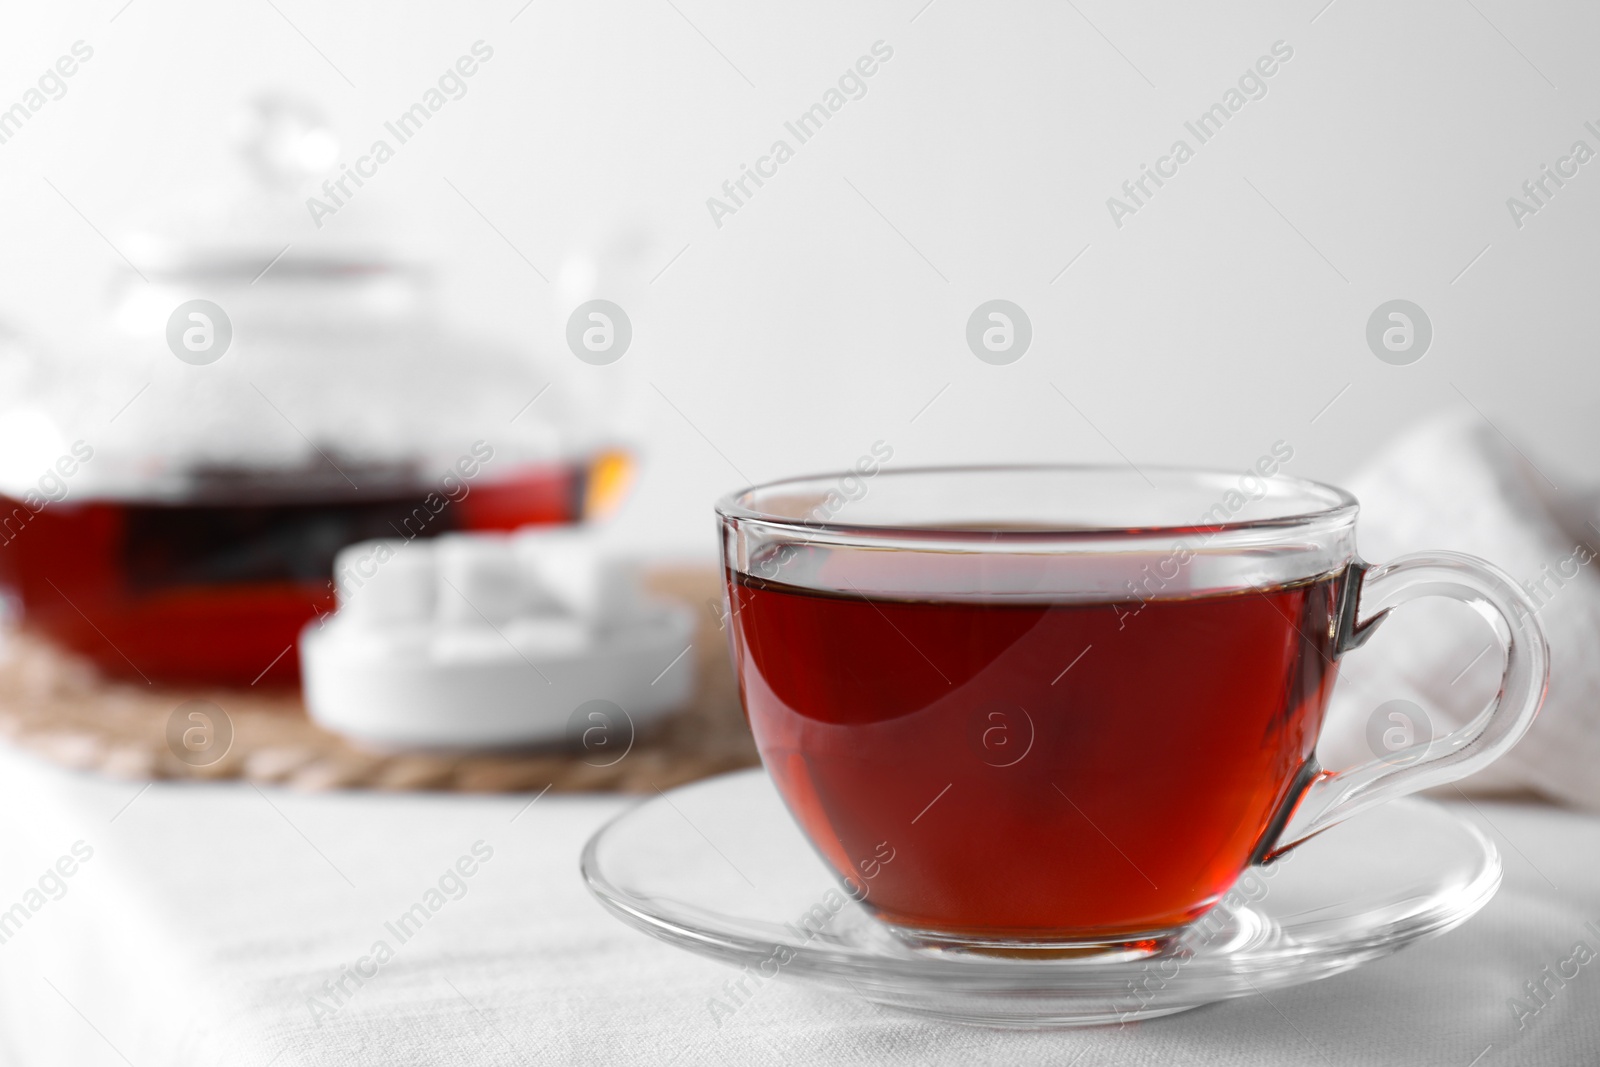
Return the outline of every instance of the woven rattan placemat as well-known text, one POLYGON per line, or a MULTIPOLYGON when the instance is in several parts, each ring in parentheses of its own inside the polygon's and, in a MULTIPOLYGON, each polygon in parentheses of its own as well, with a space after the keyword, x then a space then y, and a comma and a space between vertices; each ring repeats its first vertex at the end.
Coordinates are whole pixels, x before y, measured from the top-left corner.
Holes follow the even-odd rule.
POLYGON ((127 779, 243 779, 307 789, 360 788, 496 792, 537 790, 646 792, 757 764, 757 755, 741 711, 723 634, 706 604, 718 595, 716 573, 705 569, 661 569, 648 573, 646 583, 658 594, 684 600, 698 619, 692 650, 698 668, 693 701, 683 710, 641 728, 622 759, 599 759, 582 751, 536 750, 471 753, 386 753, 364 749, 311 723, 297 692, 148 686, 104 679, 86 662, 24 633, 8 636, 0 666, 0 736, 61 765, 127 779), (197 698, 221 707, 232 727, 232 743, 221 758, 201 766, 183 761, 168 744, 168 728, 175 708, 197 698))

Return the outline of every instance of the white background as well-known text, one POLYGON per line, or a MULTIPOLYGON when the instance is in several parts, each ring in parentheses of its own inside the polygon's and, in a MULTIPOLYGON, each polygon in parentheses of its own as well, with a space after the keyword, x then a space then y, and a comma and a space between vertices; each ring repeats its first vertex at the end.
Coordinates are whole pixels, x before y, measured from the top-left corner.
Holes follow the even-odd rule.
MULTIPOLYGON (((240 101, 265 88, 287 88, 323 106, 354 156, 480 37, 496 56, 363 191, 358 205, 412 253, 439 260, 451 318, 545 354, 570 389, 581 374, 625 384, 647 466, 613 533, 632 547, 680 555, 712 552, 711 500, 744 482, 846 465, 882 438, 899 464, 1013 460, 1181 462, 1244 468, 1281 438, 1296 449, 1290 472, 1337 480, 1408 425, 1436 411, 1480 409, 1565 490, 1595 473, 1594 226, 1600 206, 1600 160, 1590 164, 1519 231, 1504 203, 1530 178, 1600 119, 1600 77, 1593 60, 1600 10, 1579 4, 1462 0, 1386 5, 1367 0, 1181 5, 1009 2, 738 4, 717 0, 463 4, 110 1, 7 7, 0 19, 0 106, 8 106, 80 38, 96 55, 0 152, 0 315, 52 339, 101 313, 105 278, 121 261, 107 242, 156 201, 200 197, 236 167, 225 131, 240 101), (589 368, 566 354, 561 333, 572 304, 522 260, 549 276, 592 235, 629 220, 646 221, 656 240, 616 297, 634 313, 635 344, 617 365, 589 368), (1251 102, 1119 231, 1104 204, 1279 39, 1294 47, 1263 99, 1251 102), (895 56, 736 216, 715 227, 704 203, 880 39, 895 56), (1033 349, 1011 367, 982 364, 963 341, 968 314, 994 296, 1020 303, 1034 322, 1033 349), (1363 340, 1368 314, 1396 296, 1420 303, 1435 324, 1432 350, 1411 367, 1381 364, 1363 340), (447 178, 499 229, 498 235, 445 183, 447 178)), ((308 253, 350 220, 353 210, 294 237, 308 253)))

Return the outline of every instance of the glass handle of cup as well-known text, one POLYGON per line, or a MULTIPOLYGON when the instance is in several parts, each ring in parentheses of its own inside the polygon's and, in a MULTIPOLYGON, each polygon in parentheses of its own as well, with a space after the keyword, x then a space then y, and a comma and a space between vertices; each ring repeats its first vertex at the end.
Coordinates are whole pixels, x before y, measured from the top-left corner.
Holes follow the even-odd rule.
POLYGON ((1472 556, 1448 551, 1404 556, 1371 569, 1351 568, 1351 580, 1360 579, 1359 603, 1363 620, 1352 628, 1361 643, 1388 612, 1408 602, 1433 595, 1466 602, 1490 623, 1503 650, 1504 664, 1498 693, 1476 717, 1455 731, 1342 771, 1320 773, 1312 778, 1265 859, 1269 861, 1345 819, 1385 801, 1457 780, 1482 769, 1513 747, 1534 721, 1543 700, 1548 680, 1549 650, 1530 597, 1502 570, 1472 556))

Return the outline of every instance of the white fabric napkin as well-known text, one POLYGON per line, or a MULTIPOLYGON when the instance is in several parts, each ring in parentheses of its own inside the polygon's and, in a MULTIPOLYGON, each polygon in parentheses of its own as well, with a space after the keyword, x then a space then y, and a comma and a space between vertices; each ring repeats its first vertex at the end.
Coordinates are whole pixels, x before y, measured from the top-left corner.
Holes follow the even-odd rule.
MULTIPOLYGON (((1404 437, 1346 485, 1359 498, 1358 544, 1365 560, 1378 564, 1401 554, 1443 549, 1478 555, 1509 573, 1532 597, 1551 648, 1551 670, 1546 704, 1529 732, 1509 754, 1459 786, 1470 793, 1531 791, 1552 800, 1600 810, 1600 587, 1600 566, 1590 545, 1600 544, 1600 516, 1594 496, 1557 488, 1547 477, 1558 473, 1538 465, 1478 415, 1429 422, 1404 437)), ((1495 693, 1504 662, 1488 625, 1465 606, 1428 599, 1398 608, 1365 646, 1341 659, 1341 674, 1318 755, 1331 770, 1374 758, 1374 741, 1390 728, 1405 731, 1408 706, 1423 709, 1421 728, 1436 737, 1472 719, 1495 693)))

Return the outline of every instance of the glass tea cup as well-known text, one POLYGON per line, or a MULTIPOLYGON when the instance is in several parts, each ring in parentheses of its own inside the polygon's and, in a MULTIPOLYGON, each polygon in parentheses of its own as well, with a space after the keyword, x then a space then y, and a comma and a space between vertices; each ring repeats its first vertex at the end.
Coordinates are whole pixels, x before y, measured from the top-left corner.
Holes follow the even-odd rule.
POLYGON ((1466 776, 1504 754, 1530 726, 1545 692, 1549 652, 1527 596, 1499 569, 1469 556, 1439 551, 1370 566, 1355 556, 1356 500, 1343 490, 1282 475, 1268 478, 1179 469, 1038 466, 882 470, 873 462, 846 474, 779 481, 733 494, 719 502, 731 638, 742 698, 763 761, 798 824, 849 893, 902 938, 921 946, 989 953, 1097 956, 1157 952, 1219 901, 1251 865, 1267 863, 1327 828, 1380 802, 1466 776), (1501 691, 1475 720, 1429 744, 1333 773, 1319 767, 1314 753, 1341 656, 1360 646, 1392 608, 1428 595, 1465 601, 1493 623, 1505 656, 1501 691))

